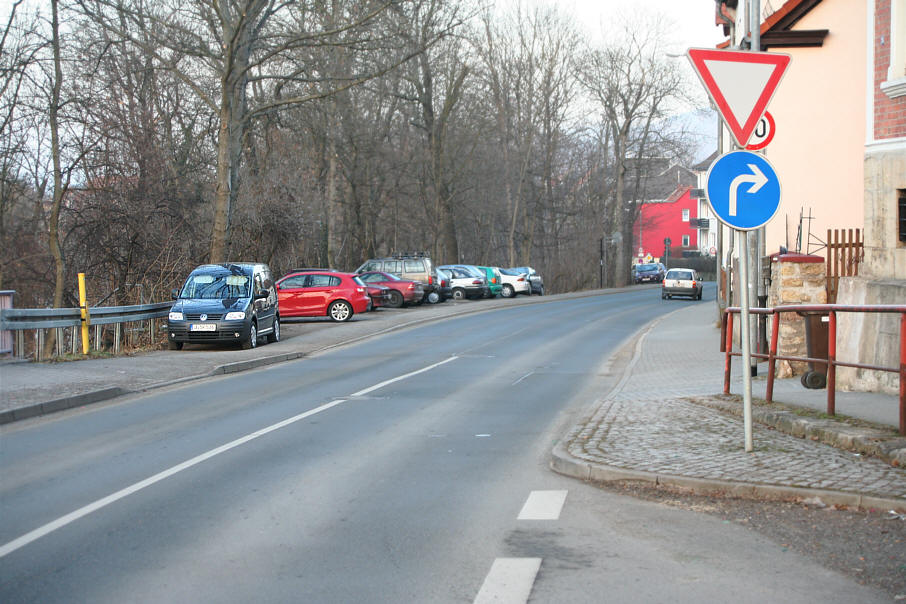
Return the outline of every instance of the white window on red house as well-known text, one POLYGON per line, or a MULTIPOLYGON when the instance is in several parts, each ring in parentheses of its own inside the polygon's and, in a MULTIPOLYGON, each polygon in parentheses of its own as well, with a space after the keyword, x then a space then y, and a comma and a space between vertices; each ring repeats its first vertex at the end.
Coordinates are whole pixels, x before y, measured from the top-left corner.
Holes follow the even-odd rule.
POLYGON ((683 235, 682 238, 682 243, 683 247, 688 247, 690 244, 690 239, 689 235, 683 235))
POLYGON ((690 217, 690 213, 689 209, 683 209, 682 212, 682 221, 685 222, 689 222, 690 217))
POLYGON ((888 72, 886 76, 886 81, 881 84, 881 88, 890 98, 894 98, 906 95, 906 0, 891 0, 890 11, 890 31, 888 45, 890 54, 888 72))

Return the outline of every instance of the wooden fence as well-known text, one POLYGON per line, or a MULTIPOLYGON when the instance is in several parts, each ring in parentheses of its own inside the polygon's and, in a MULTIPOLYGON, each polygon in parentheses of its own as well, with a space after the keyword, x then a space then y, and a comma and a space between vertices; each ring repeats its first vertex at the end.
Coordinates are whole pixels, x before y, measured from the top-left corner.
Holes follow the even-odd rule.
POLYGON ((836 304, 840 277, 857 276, 859 265, 863 258, 863 243, 861 229, 829 229, 827 237, 826 282, 827 304, 836 304))

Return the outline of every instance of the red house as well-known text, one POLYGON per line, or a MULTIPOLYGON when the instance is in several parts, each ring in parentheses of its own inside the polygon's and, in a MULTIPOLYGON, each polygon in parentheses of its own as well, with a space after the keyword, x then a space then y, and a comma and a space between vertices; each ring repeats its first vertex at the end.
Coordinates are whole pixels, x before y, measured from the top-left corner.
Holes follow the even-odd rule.
POLYGON ((684 251, 699 251, 699 232, 696 224, 698 211, 698 200, 691 195, 695 176, 690 170, 677 166, 673 166, 660 175, 661 187, 651 187, 656 192, 658 188, 664 197, 659 199, 654 195, 647 195, 640 205, 638 217, 634 225, 633 232, 635 262, 656 261, 663 262, 668 252, 665 240, 669 239, 669 256, 674 257, 681 257, 684 251))

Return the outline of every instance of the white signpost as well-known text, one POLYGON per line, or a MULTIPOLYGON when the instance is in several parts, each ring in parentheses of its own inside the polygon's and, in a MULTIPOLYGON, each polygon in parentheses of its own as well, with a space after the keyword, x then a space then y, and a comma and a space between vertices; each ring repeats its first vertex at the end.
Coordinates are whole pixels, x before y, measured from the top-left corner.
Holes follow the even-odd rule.
MULTIPOLYGON (((791 60, 788 54, 690 48, 686 54, 739 148, 746 148, 791 60)), ((709 170, 706 187, 709 202, 721 222, 741 232, 744 251, 749 249, 748 231, 763 225, 772 217, 780 203, 780 182, 769 163, 748 151, 735 151, 717 158, 709 170)), ((740 302, 741 343, 743 362, 745 451, 753 452, 752 417, 750 328, 749 281, 748 253, 740 253, 740 260, 740 302)))

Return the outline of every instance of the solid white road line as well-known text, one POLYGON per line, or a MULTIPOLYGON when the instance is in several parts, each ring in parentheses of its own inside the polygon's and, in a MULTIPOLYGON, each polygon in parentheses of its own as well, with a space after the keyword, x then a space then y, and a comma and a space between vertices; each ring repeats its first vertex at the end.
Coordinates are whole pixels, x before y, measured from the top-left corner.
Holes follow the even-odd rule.
POLYGON ((494 561, 491 569, 474 601, 474 604, 524 604, 528 601, 534 582, 542 561, 542 558, 499 558, 494 561))
POLYGON ((559 519, 568 491, 566 490, 552 490, 548 491, 532 491, 519 514, 518 520, 555 520, 559 519))
POLYGON ((534 371, 530 371, 530 372, 524 375, 511 384, 513 386, 517 385, 519 383, 529 377, 535 373, 534 371))
MULTIPOLYGON (((338 399, 274 424, 199 455, 76 510, 0 546, 0 559, 32 542, 85 516, 200 463, 260 437, 349 401, 346 399, 338 399)), ((458 358, 454 356, 443 361, 386 381, 351 395, 352 397, 360 396, 384 386, 430 370, 458 358)))
POLYGON ((415 371, 387 380, 375 385, 352 394, 351 397, 358 397, 363 396, 376 390, 396 382, 401 381, 415 375, 429 371, 437 367, 457 359, 457 355, 415 371))

